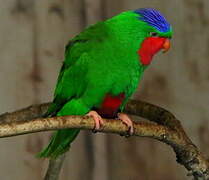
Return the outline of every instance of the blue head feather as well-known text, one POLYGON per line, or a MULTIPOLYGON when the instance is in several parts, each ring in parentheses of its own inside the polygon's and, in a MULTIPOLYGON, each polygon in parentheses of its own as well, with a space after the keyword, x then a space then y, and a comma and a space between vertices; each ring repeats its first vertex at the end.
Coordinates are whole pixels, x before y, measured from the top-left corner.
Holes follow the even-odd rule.
POLYGON ((150 8, 141 8, 143 9, 138 9, 134 11, 136 13, 140 15, 139 19, 147 23, 158 30, 158 31, 162 32, 166 32, 170 31, 171 27, 171 26, 166 20, 164 16, 158 11, 154 9, 150 8))

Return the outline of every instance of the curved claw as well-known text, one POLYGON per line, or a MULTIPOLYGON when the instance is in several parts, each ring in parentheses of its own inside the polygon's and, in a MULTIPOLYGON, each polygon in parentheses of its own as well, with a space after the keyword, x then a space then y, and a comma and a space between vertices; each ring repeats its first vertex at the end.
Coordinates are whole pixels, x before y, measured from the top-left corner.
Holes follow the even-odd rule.
POLYGON ((95 111, 91 111, 85 115, 91 117, 94 119, 95 123, 94 129, 92 131, 95 133, 99 130, 104 123, 104 122, 101 116, 95 111))
POLYGON ((120 119, 127 127, 128 125, 128 130, 126 135, 125 136, 125 137, 129 137, 129 136, 133 135, 134 131, 133 123, 131 119, 129 118, 127 114, 123 113, 118 113, 118 119, 120 119))

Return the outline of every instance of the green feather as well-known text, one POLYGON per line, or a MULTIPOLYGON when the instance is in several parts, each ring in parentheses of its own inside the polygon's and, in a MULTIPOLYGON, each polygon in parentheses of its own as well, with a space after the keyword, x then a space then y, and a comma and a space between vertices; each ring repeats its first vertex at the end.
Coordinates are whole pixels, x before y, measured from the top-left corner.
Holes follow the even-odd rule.
POLYGON ((66 130, 59 130, 53 134, 51 141, 47 147, 44 150, 37 154, 37 157, 45 157, 56 158, 60 155, 64 153, 69 150, 70 146, 70 143, 75 139, 78 134, 80 130, 76 129, 68 129, 66 130))
MULTIPOLYGON (((117 95, 125 92, 125 99, 120 108, 123 109, 127 101, 136 89, 146 67, 141 64, 137 52, 140 47, 142 42, 146 37, 150 36, 150 32, 156 31, 154 28, 139 20, 137 15, 130 10, 103 22, 98 23, 89 27, 71 40, 66 47, 65 55, 65 59, 59 75, 52 105, 48 108, 47 116, 84 115, 92 109, 101 105, 106 94, 117 95)), ((55 158, 69 149, 71 143, 80 131, 77 129, 58 130, 53 136, 51 141, 47 148, 38 154, 39 157, 46 157, 55 158)), ((171 34, 167 33, 165 37, 171 34)))

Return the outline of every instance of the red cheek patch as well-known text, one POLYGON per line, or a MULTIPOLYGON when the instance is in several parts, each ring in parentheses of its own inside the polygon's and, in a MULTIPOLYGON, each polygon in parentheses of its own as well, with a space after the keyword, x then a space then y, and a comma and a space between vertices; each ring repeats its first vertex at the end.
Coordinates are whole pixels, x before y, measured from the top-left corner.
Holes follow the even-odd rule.
POLYGON ((165 42, 166 38, 160 37, 150 37, 148 38, 147 38, 142 42, 141 47, 138 51, 139 57, 140 55, 140 60, 143 65, 149 65, 151 62, 153 57, 156 53, 162 49, 165 42))

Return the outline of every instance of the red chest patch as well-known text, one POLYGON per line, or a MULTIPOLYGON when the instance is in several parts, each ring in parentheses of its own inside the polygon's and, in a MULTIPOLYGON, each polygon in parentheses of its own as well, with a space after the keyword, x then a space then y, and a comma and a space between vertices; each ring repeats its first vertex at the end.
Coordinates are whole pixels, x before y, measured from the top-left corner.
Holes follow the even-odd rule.
POLYGON ((139 56, 140 56, 140 60, 143 65, 148 65, 150 64, 152 59, 155 54, 163 48, 163 44, 165 43, 166 39, 167 38, 159 37, 149 37, 145 39, 142 43, 141 47, 138 52, 139 56))
POLYGON ((117 96, 113 96, 109 94, 105 97, 103 102, 100 108, 97 109, 97 111, 102 117, 111 118, 115 117, 117 112, 125 97, 124 93, 121 93, 121 94, 117 96))

